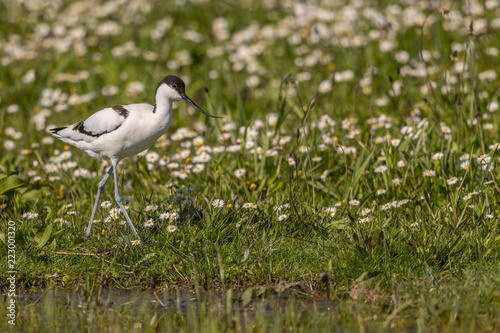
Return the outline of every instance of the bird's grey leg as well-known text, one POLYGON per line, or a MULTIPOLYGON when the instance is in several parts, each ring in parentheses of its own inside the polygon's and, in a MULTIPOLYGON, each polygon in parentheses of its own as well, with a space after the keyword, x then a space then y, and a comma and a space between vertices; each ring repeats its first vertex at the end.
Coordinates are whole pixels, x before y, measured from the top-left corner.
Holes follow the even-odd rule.
POLYGON ((98 189, 96 198, 89 224, 86 230, 85 237, 87 240, 90 236, 90 234, 94 219, 98 204, 100 196, 104 188, 105 184, 107 180, 113 171, 115 167, 111 166, 103 178, 100 182, 98 186, 98 189))
POLYGON ((123 205, 123 201, 119 194, 118 187, 117 174, 116 163, 113 163, 114 171, 115 194, 115 199, 124 215, 128 224, 132 230, 136 238, 139 242, 141 241, 139 236, 136 231, 130 219, 130 218, 123 205))

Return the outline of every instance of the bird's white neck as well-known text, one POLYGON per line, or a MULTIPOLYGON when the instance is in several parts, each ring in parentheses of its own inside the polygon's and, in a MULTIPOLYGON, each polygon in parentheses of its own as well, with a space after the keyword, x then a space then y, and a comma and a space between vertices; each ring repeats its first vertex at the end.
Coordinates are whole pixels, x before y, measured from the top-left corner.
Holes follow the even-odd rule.
POLYGON ((159 87, 156 92, 155 97, 155 104, 153 114, 150 120, 154 124, 150 127, 154 137, 158 137, 166 131, 170 125, 172 118, 172 100, 165 92, 163 87, 159 87))
POLYGON ((162 94, 157 92, 155 98, 155 110, 154 112, 159 114, 160 115, 172 114, 172 101, 166 96, 162 94))

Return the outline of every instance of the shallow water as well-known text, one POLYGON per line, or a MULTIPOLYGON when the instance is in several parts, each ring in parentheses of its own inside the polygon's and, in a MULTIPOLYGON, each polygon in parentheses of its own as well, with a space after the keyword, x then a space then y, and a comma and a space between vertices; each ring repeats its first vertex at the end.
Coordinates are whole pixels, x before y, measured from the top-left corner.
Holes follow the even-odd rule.
POLYGON ((174 311, 186 314, 189 307, 197 307, 202 304, 225 307, 229 304, 234 312, 252 314, 256 308, 265 309, 264 314, 272 314, 276 308, 285 309, 292 302, 297 305, 297 301, 306 306, 314 304, 317 310, 329 310, 334 306, 334 302, 325 300, 319 301, 304 297, 283 293, 279 294, 267 291, 258 296, 253 295, 251 298, 245 297, 241 291, 215 292, 203 292, 198 294, 193 291, 163 292, 136 290, 130 290, 114 288, 103 288, 99 296, 97 292, 90 294, 83 291, 49 289, 35 292, 23 292, 18 295, 18 302, 24 306, 48 302, 57 307, 97 305, 101 307, 114 309, 125 307, 129 309, 147 307, 153 308, 159 312, 165 312, 174 311))

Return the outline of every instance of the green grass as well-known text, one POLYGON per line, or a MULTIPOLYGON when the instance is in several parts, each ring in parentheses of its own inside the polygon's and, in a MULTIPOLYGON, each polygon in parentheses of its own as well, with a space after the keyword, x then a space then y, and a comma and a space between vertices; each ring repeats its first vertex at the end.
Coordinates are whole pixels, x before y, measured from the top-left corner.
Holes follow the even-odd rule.
MULTIPOLYGON (((121 308, 102 313, 93 300, 84 306, 94 316, 85 324, 75 303, 52 308, 26 303, 18 310, 26 329, 43 330, 36 318, 66 318, 73 318, 81 330, 112 322, 118 329, 140 323, 149 331, 153 316, 166 330, 186 330, 198 327, 237 331, 282 329, 311 331, 320 326, 359 331, 364 324, 367 330, 498 330, 498 279, 500 246, 498 153, 489 146, 497 144, 499 116, 493 105, 499 102, 499 57, 491 55, 500 43, 493 9, 473 17, 488 22, 487 30, 466 34, 465 23, 451 30, 443 29, 451 19, 431 9, 417 9, 427 23, 407 26, 415 15, 394 14, 384 1, 372 8, 383 14, 390 24, 379 24, 364 16, 363 8, 358 9, 359 21, 347 22, 346 7, 326 7, 337 18, 325 26, 345 23, 318 43, 308 40, 323 19, 312 22, 298 8, 257 2, 171 5, 154 2, 150 11, 120 5, 102 18, 99 7, 86 12, 74 3, 37 11, 6 1, 0 4, 0 105, 0 254, 7 257, 8 221, 15 221, 17 290, 59 289, 84 290, 85 297, 110 287, 156 291, 195 290, 242 293, 247 290, 253 302, 272 290, 294 296, 282 309, 274 298, 264 297, 273 315, 256 311, 247 317, 236 314, 224 296, 187 302, 188 312, 140 306, 147 320, 137 321, 133 308, 121 308), (111 201, 111 207, 98 209, 90 241, 83 239, 99 181, 110 166, 58 141, 47 142, 46 128, 74 123, 107 106, 153 101, 156 85, 167 73, 181 76, 187 83, 187 94, 207 112, 226 117, 223 121, 210 119, 178 103, 170 130, 150 150, 179 163, 174 171, 156 161, 149 166, 145 156, 129 157, 118 166, 121 196, 131 198, 128 212, 141 237, 143 247, 134 246, 131 230, 118 219, 104 223, 115 203, 110 179, 100 201, 111 201), (40 23, 68 25, 60 38, 81 27, 84 37, 73 39, 67 53, 39 44, 60 34, 57 29, 43 38, 35 35, 40 23), (186 180, 175 176, 175 170, 193 170, 197 154, 196 137, 203 138, 202 146, 227 148, 240 142, 241 151, 213 153, 201 173, 188 173, 186 180), (98 36, 96 28, 111 19, 122 29, 116 36, 98 36), (160 39, 152 40, 151 33, 168 14, 173 24, 160 39), (227 19, 228 39, 219 36, 211 26, 217 16, 227 19), (57 89, 69 99, 45 103, 42 90, 57 89), (172 136, 182 126, 195 133, 176 142, 172 136), (143 82, 145 89, 134 94, 126 89, 131 81, 143 82), (396 46, 384 53, 375 32, 396 46), (405 66, 395 60, 402 49, 412 58, 405 66), (176 221, 159 220, 162 212, 181 214, 176 221), (254 124, 258 123, 252 147, 245 148, 254 124), (175 198, 180 193, 196 199, 192 205, 175 198), (355 78, 343 82, 337 78, 350 69, 355 78), (111 85, 119 89, 116 95, 103 94, 102 89, 111 85), (119 57, 120 47, 131 41, 136 45, 119 57), (87 78, 67 81, 68 77, 87 70, 87 78), (408 125, 418 137, 405 136, 400 131, 408 125), (21 80, 31 69, 35 70, 36 80, 21 80), (367 42, 362 46, 346 46, 362 37, 367 42), (212 207, 215 199, 225 200, 224 208, 212 207), (424 63, 421 59, 426 50, 435 55, 424 63), (93 91, 95 97, 86 102, 78 99, 93 91), (80 168, 90 176, 76 177, 74 171, 80 168), (188 32, 197 31, 200 42, 193 41, 188 32), (246 169, 244 177, 235 177, 235 169, 246 169), (310 56, 317 60, 311 65, 300 65, 310 56), (143 226, 148 219, 154 219, 154 229, 143 226), (266 120, 270 113, 276 115, 276 125, 266 120), (486 170, 480 156, 489 154, 486 170), (331 317, 325 309, 332 305, 336 312, 331 317), (383 174, 374 171, 382 165, 388 168, 383 174), (39 214, 36 218, 22 217, 27 212, 39 214), (446 183, 451 177, 459 178, 453 186, 446 183), (18 47, 30 51, 22 54, 12 51, 18 47), (329 79, 332 90, 320 88, 329 79), (189 149, 189 158, 175 156, 189 149), (442 93, 447 83, 454 93, 442 93), (324 209, 336 207, 334 217, 324 209), (158 205, 158 210, 146 210, 147 205, 158 205), (468 66, 464 74, 456 69, 462 65, 468 66), (436 84, 435 89, 425 92, 425 86, 436 84), (385 210, 385 203, 400 203, 385 210), (146 60, 152 51, 157 59, 146 60), (13 103, 20 109, 11 114, 13 103), (178 228, 168 233, 169 224, 178 228), (430 169, 435 176, 423 176, 430 169), (278 212, 276 206, 289 205, 278 212)), ((469 21, 468 7, 455 4, 452 8, 469 21)), ((0 272, 10 271, 7 260, 1 260, 0 272)), ((69 319, 60 330, 74 330, 69 319)), ((0 285, 6 291, 9 283, 2 278, 0 285)))

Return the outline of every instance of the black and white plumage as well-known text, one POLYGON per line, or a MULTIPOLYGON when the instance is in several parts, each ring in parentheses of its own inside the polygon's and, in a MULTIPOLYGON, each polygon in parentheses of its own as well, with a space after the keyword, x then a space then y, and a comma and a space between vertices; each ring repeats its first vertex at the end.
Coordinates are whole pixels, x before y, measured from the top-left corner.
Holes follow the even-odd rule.
POLYGON ((69 126, 50 129, 51 134, 55 137, 84 151, 95 158, 109 160, 112 165, 99 184, 95 203, 85 237, 89 237, 100 195, 109 176, 113 173, 115 182, 115 198, 135 236, 140 241, 139 237, 128 215, 123 206, 122 200, 118 192, 116 166, 119 161, 126 157, 135 155, 149 148, 169 127, 172 119, 172 100, 184 100, 191 104, 202 113, 210 117, 221 118, 208 114, 196 105, 185 93, 185 83, 179 78, 169 74, 159 84, 155 93, 155 105, 145 104, 138 104, 120 105, 106 108, 95 113, 85 120, 69 126))

